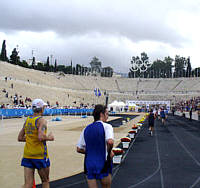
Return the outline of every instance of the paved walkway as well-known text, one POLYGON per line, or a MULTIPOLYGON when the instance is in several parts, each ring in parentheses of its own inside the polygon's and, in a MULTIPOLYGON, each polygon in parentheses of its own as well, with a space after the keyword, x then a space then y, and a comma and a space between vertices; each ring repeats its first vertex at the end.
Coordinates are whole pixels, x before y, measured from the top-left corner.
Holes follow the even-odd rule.
MULTIPOLYGON (((190 121, 184 118, 175 116, 169 116, 165 125, 162 125, 160 120, 156 120, 155 125, 155 131, 153 136, 148 135, 148 127, 146 123, 131 143, 129 149, 127 149, 122 162, 120 165, 115 165, 113 171, 113 175, 112 188, 132 188, 136 187, 143 188, 200 188, 200 146, 199 148, 200 140, 200 122, 194 121, 190 121)), ((83 173, 74 176, 51 182, 51 188, 86 188, 87 186, 86 180, 83 173)))

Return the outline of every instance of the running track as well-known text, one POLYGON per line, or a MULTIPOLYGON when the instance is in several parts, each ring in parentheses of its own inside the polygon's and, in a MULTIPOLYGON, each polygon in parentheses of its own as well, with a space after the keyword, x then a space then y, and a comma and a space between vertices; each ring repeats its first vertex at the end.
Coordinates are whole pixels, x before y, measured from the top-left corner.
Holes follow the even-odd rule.
MULTIPOLYGON (((127 149, 123 157, 122 163, 119 165, 114 165, 112 179, 112 188, 135 188, 133 187, 142 188, 200 188, 200 121, 190 121, 182 117, 173 116, 169 116, 165 125, 162 125, 160 120, 156 120, 154 136, 151 137, 148 133, 148 127, 146 122, 136 137, 131 143, 129 149, 127 149)), ((87 185, 85 177, 83 173, 70 177, 50 182, 51 188, 87 188, 87 185)))

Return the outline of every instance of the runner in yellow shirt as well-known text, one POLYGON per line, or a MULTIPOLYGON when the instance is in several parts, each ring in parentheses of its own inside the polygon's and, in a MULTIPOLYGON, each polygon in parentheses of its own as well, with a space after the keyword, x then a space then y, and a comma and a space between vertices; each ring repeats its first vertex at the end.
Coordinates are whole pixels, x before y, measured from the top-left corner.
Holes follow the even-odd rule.
POLYGON ((50 161, 48 156, 48 152, 47 148, 46 141, 53 141, 54 137, 52 133, 46 136, 47 132, 47 122, 42 116, 44 109, 47 104, 41 99, 36 99, 32 102, 33 116, 32 116, 27 117, 27 118, 20 132, 19 131, 18 140, 20 142, 25 142, 23 160, 22 158, 21 166, 24 166, 24 175, 25 181, 24 188, 32 188, 33 183, 34 179, 34 174, 36 168, 37 170, 42 182, 42 188, 49 188, 49 175, 50 161))

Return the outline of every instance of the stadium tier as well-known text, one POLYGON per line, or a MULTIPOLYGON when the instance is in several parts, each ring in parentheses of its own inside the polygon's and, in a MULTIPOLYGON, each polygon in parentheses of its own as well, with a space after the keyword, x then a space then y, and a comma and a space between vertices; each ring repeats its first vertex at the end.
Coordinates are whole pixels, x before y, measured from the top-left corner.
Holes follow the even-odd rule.
POLYGON ((16 94, 24 100, 27 97, 32 99, 37 98, 42 98, 47 101, 49 101, 51 105, 55 105, 57 101, 62 106, 79 106, 81 103, 90 105, 98 103, 105 103, 106 94, 109 94, 109 102, 116 100, 125 102, 127 100, 170 100, 172 103, 181 100, 187 100, 192 97, 199 96, 200 86, 200 78, 169 78, 165 79, 157 78, 153 79, 141 78, 122 78, 116 77, 108 78, 102 77, 82 76, 59 73, 46 72, 29 69, 7 63, 8 62, 0 62, 0 104, 8 104, 13 105, 13 98, 16 94), (94 92, 95 88, 99 89, 100 93, 97 97, 94 92))

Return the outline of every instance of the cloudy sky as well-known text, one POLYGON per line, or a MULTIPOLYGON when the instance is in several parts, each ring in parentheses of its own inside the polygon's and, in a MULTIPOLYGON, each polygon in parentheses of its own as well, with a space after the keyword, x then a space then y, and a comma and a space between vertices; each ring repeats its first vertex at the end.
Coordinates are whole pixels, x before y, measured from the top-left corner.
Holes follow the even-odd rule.
POLYGON ((47 56, 53 55, 53 60, 56 59, 59 64, 69 65, 72 58, 73 63, 88 66, 91 59, 95 56, 99 58, 103 66, 112 66, 116 72, 127 72, 131 66, 130 61, 131 57, 139 55, 143 52, 147 53, 151 61, 168 56, 173 58, 177 55, 186 57, 190 56, 193 69, 200 66, 200 63, 198 59, 200 50, 200 0, 101 0, 8 0, 0 1, 0 46, 5 39, 6 41, 8 57, 12 50, 18 45, 21 59, 31 59, 33 50, 36 60, 46 61, 47 56))

